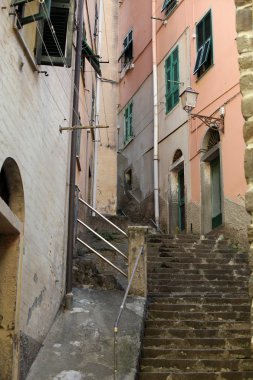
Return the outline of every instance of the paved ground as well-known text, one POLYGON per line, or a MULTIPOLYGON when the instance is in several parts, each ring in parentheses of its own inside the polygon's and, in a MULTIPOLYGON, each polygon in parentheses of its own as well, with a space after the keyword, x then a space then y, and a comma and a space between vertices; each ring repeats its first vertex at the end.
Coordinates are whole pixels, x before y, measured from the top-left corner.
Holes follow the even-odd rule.
MULTIPOLYGON (((113 327, 124 295, 122 291, 112 291, 85 289, 74 289, 74 307, 72 311, 66 311, 60 314, 53 326, 28 375, 27 380, 113 380, 113 327)), ((144 306, 144 299, 129 297, 126 304, 119 327, 118 360, 118 380, 133 380, 138 356, 140 342, 139 338, 141 329, 144 306)))

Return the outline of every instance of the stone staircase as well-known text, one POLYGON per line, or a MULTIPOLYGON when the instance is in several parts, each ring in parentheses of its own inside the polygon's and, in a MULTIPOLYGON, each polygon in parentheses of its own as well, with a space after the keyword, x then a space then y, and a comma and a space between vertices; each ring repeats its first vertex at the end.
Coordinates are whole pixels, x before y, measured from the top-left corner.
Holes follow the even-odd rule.
POLYGON ((226 239, 209 236, 202 240, 192 235, 180 235, 176 238, 169 235, 153 235, 148 241, 148 301, 139 371, 137 378, 143 380, 233 380, 253 379, 253 360, 251 351, 250 300, 248 293, 248 280, 250 272, 248 265, 248 255, 230 246, 226 239))

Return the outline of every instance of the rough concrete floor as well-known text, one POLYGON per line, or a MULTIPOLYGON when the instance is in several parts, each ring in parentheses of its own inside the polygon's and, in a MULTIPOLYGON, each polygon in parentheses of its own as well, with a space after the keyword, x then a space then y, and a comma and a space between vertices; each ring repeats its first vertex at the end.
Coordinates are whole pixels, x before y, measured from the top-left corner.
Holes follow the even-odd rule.
MULTIPOLYGON (((112 380, 114 358, 113 354, 114 340, 113 328, 124 295, 122 291, 97 290, 76 288, 74 292, 74 306, 72 311, 66 311, 60 314, 49 333, 44 344, 30 370, 26 380, 112 380)), ((129 297, 119 325, 118 350, 118 380, 133 380, 140 347, 140 336, 145 300, 140 297, 129 297)))

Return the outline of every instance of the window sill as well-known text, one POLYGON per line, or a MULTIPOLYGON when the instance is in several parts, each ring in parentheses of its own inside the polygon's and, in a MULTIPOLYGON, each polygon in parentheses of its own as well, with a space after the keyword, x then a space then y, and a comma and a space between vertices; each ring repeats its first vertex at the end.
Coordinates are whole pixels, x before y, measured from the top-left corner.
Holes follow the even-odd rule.
POLYGON ((166 117, 173 113, 175 110, 176 109, 179 107, 180 102, 178 100, 177 104, 175 104, 173 108, 169 111, 168 110, 167 112, 165 108, 165 113, 166 118, 168 118, 166 117))
POLYGON ((197 76, 195 81, 196 83, 205 76, 205 74, 209 72, 214 66, 214 63, 212 63, 198 78, 197 76))
POLYGON ((128 64, 125 65, 120 73, 120 79, 123 79, 125 75, 126 75, 128 71, 133 69, 134 68, 134 64, 132 59, 128 64))
POLYGON ((132 136, 128 141, 124 143, 122 150, 123 150, 134 140, 134 136, 132 136))

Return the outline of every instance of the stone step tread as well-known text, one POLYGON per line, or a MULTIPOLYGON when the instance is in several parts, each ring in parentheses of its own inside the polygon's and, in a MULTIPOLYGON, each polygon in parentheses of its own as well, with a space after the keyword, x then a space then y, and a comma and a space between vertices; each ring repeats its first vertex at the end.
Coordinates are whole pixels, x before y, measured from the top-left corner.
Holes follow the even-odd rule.
POLYGON ((172 338, 168 339, 164 338, 148 338, 144 337, 143 342, 143 348, 156 348, 160 349, 179 348, 183 347, 184 349, 188 347, 203 348, 203 347, 207 348, 226 348, 224 349, 231 348, 246 348, 251 349, 251 343, 250 339, 247 335, 246 337, 236 338, 231 337, 229 338, 214 338, 210 337, 204 338, 172 338))
MULTIPOLYGON (((160 269, 162 268, 167 269, 171 268, 190 269, 199 269, 214 270, 212 271, 219 270, 235 270, 237 269, 242 270, 243 265, 239 263, 230 265, 231 264, 226 264, 206 263, 201 263, 197 264, 191 263, 169 262, 168 262, 152 261, 152 263, 148 262, 148 272, 151 268, 155 267, 160 269)), ((247 267, 245 264, 245 269, 246 271, 247 267)))
POLYGON ((173 319, 167 320, 169 319, 146 319, 145 324, 146 328, 158 326, 163 328, 164 332, 168 328, 172 328, 175 324, 178 328, 179 322, 181 327, 185 326, 199 329, 208 327, 213 328, 222 328, 223 330, 227 329, 236 329, 240 330, 242 328, 246 329, 250 329, 250 325, 249 321, 217 320, 209 320, 187 319, 183 319, 177 320, 173 319))
POLYGON ((149 358, 172 359, 248 359, 252 358, 252 352, 250 348, 229 348, 231 349, 223 348, 194 348, 196 347, 188 348, 181 348, 177 349, 173 348, 172 349, 156 348, 151 347, 147 348, 144 347, 141 353, 143 358, 149 358))
POLYGON ((149 297, 155 297, 159 296, 170 297, 174 296, 177 297, 191 297, 195 296, 202 297, 220 297, 224 296, 224 298, 233 297, 231 296, 235 295, 239 298, 245 298, 248 296, 248 292, 239 292, 241 291, 235 292, 234 288, 231 292, 229 292, 225 293, 221 291, 225 289, 223 289, 222 288, 220 292, 213 292, 215 293, 210 292, 210 288, 208 291, 197 292, 197 291, 193 293, 191 292, 186 292, 186 290, 176 291, 174 288, 174 295, 171 291, 169 292, 159 292, 155 291, 151 292, 151 290, 148 294, 149 297))
POLYGON ((209 283, 205 284, 203 283, 198 286, 191 285, 186 287, 187 286, 173 285, 149 285, 148 283, 148 294, 151 293, 182 293, 180 294, 189 293, 194 293, 199 294, 203 293, 208 294, 215 294, 213 293, 220 294, 239 294, 237 293, 243 294, 241 293, 247 294, 248 290, 246 287, 244 287, 233 285, 235 286, 223 285, 219 286, 218 284, 211 284, 209 283))
POLYGON ((142 371, 145 367, 145 370, 157 370, 158 367, 161 372, 167 372, 168 370, 173 368, 173 372, 185 370, 190 372, 191 371, 199 371, 203 370, 214 371, 220 370, 224 371, 229 370, 227 371, 249 370, 253 371, 253 363, 252 359, 196 359, 198 360, 190 359, 166 359, 146 358, 142 358, 140 363, 142 371))
POLYGON ((211 328, 194 328, 190 329, 187 327, 178 327, 178 326, 174 328, 170 327, 171 328, 162 329, 162 331, 160 327, 152 327, 146 328, 145 332, 144 339, 170 339, 176 338, 185 339, 185 337, 190 338, 200 338, 198 339, 207 338, 217 338, 228 339, 247 338, 247 339, 251 336, 250 327, 244 328, 236 328, 238 329, 231 328, 224 330, 222 329, 218 330, 215 327, 211 328))
MULTIPOLYGON (((180 274, 176 273, 176 274, 172 273, 168 275, 169 274, 158 274, 154 273, 149 275, 147 280, 152 282, 156 280, 165 281, 171 280, 172 281, 176 280, 177 281, 182 281, 186 282, 191 281, 208 281, 231 281, 231 273, 221 274, 205 274, 207 275, 201 274, 180 274)), ((249 280, 248 275, 235 275, 233 276, 236 282, 237 281, 242 281, 244 282, 249 280)))
POLYGON ((250 304, 244 305, 235 305, 229 304, 231 305, 211 304, 205 304, 201 303, 197 304, 191 303, 186 304, 186 303, 181 304, 161 303, 160 303, 153 302, 148 305, 148 310, 151 311, 168 311, 175 312, 180 311, 187 312, 191 311, 192 312, 243 312, 250 313, 250 304))
POLYGON ((138 380, 253 380, 253 371, 237 371, 215 372, 180 372, 176 373, 172 372, 145 372, 147 371, 138 373, 138 380))
POLYGON ((158 279, 148 278, 148 285, 161 285, 163 286, 168 284, 171 285, 171 284, 184 285, 185 287, 185 284, 190 285, 194 285, 198 286, 202 284, 206 286, 206 282, 207 283, 211 285, 217 285, 221 286, 225 285, 229 286, 234 284, 237 286, 241 286, 245 287, 248 286, 248 279, 238 280, 240 279, 235 278, 234 280, 230 278, 231 279, 225 279, 221 277, 220 278, 210 279, 206 278, 203 276, 199 276, 199 278, 193 279, 185 278, 185 281, 182 277, 182 279, 177 279, 176 276, 174 277, 170 277, 166 279, 158 279))
POLYGON ((179 304, 183 305, 186 304, 193 303, 196 305, 215 305, 219 304, 226 305, 230 304, 235 305, 249 305, 251 304, 251 300, 248 293, 246 297, 234 297, 236 296, 232 295, 229 297, 216 297, 214 296, 210 297, 189 296, 184 295, 183 297, 174 296, 170 295, 168 297, 159 295, 157 296, 149 297, 149 303, 169 304, 173 303, 174 304, 179 304))
POLYGON ((221 274, 225 274, 250 275, 251 271, 248 267, 234 269, 231 265, 228 269, 217 269, 217 270, 201 268, 190 269, 186 268, 166 268, 154 267, 150 269, 149 267, 147 271, 148 272, 148 276, 153 274, 157 274, 161 275, 164 274, 168 275, 172 273, 175 274, 177 273, 182 274, 221 274))
POLYGON ((167 320, 168 322, 172 319, 185 320, 193 320, 214 321, 224 321, 228 322, 229 321, 250 321, 251 312, 240 312, 242 311, 235 312, 209 311, 208 313, 196 311, 189 311, 191 312, 183 311, 178 311, 156 310, 148 310, 148 319, 163 320, 167 320))

